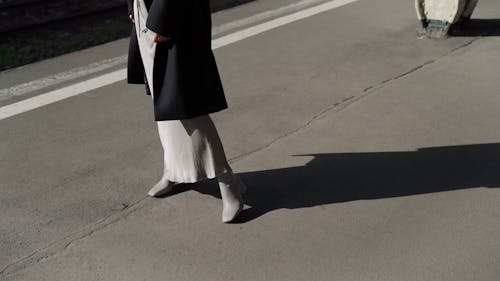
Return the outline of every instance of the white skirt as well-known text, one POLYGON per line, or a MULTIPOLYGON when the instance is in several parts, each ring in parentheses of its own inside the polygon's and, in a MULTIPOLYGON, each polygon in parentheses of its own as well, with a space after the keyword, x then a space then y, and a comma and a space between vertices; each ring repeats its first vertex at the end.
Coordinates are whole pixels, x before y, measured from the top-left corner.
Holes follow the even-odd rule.
MULTIPOLYGON (((161 142, 164 152, 164 177, 173 182, 182 183, 191 183, 215 177, 231 171, 231 167, 227 161, 221 141, 215 126, 209 115, 204 115, 195 118, 178 120, 157 121, 158 130, 161 142)), ((148 13, 143 0, 134 0, 134 13, 135 25, 141 56, 144 66, 148 83, 152 98, 154 99, 153 84, 153 65, 156 47, 156 43, 153 40, 155 33, 145 27, 148 13)))

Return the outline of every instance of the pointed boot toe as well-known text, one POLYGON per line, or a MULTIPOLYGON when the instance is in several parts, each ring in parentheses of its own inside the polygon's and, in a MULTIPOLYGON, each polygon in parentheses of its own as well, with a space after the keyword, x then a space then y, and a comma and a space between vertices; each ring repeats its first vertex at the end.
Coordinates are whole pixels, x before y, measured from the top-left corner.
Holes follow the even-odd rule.
POLYGON ((174 184, 173 182, 166 180, 161 179, 157 184, 156 184, 148 191, 148 195, 154 197, 158 197, 169 193, 172 191, 174 184))
POLYGON ((235 206, 234 205, 226 207, 223 208, 222 217, 222 222, 224 223, 228 223, 234 220, 239 214, 243 209, 243 203, 241 202, 235 206))

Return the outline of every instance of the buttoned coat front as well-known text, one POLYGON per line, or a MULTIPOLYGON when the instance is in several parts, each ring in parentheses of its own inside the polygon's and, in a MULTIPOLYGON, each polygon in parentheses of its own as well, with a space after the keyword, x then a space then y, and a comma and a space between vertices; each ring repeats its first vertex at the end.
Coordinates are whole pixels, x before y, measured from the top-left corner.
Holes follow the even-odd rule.
MULTIPOLYGON (((165 42, 157 42, 153 70, 153 94, 154 116, 156 121, 186 119, 219 111, 228 108, 215 59, 211 47, 211 14, 209 0, 145 0, 148 11, 146 26, 152 32, 171 38, 165 42)), ((132 28, 129 47, 127 81, 132 84, 145 84, 144 66, 140 54, 136 30, 132 28)), ((128 0, 129 15, 133 15, 133 0, 128 0)), ((151 94, 147 89, 146 94, 151 94)))

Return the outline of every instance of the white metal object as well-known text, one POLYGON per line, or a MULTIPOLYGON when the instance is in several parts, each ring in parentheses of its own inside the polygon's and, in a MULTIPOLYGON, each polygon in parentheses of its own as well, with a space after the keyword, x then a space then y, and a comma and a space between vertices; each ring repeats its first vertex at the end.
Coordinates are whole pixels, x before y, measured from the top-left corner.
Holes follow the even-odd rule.
POLYGON ((446 35, 451 25, 470 18, 479 0, 415 0, 415 5, 418 19, 422 22, 423 26, 431 37, 441 37, 446 35))

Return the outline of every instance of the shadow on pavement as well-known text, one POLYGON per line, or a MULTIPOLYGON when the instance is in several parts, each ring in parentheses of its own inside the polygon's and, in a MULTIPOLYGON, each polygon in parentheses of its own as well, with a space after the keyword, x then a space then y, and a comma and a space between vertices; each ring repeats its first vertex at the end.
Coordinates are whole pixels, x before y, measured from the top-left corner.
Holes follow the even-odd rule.
MULTIPOLYGON (((248 187, 244 202, 251 207, 243 211, 237 223, 248 222, 276 209, 295 209, 355 200, 388 198, 480 187, 500 187, 500 143, 487 144, 422 148, 415 151, 393 152, 337 153, 302 155, 293 156, 313 156, 314 158, 304 166, 244 173, 240 174, 248 187)), ((211 183, 201 183, 180 188, 175 193, 182 192, 192 188, 199 192, 220 198, 219 190, 211 183)))
POLYGON ((500 36, 500 19, 471 19, 471 20, 461 23, 454 25, 450 28, 449 35, 456 37, 466 37, 489 36, 500 36))

